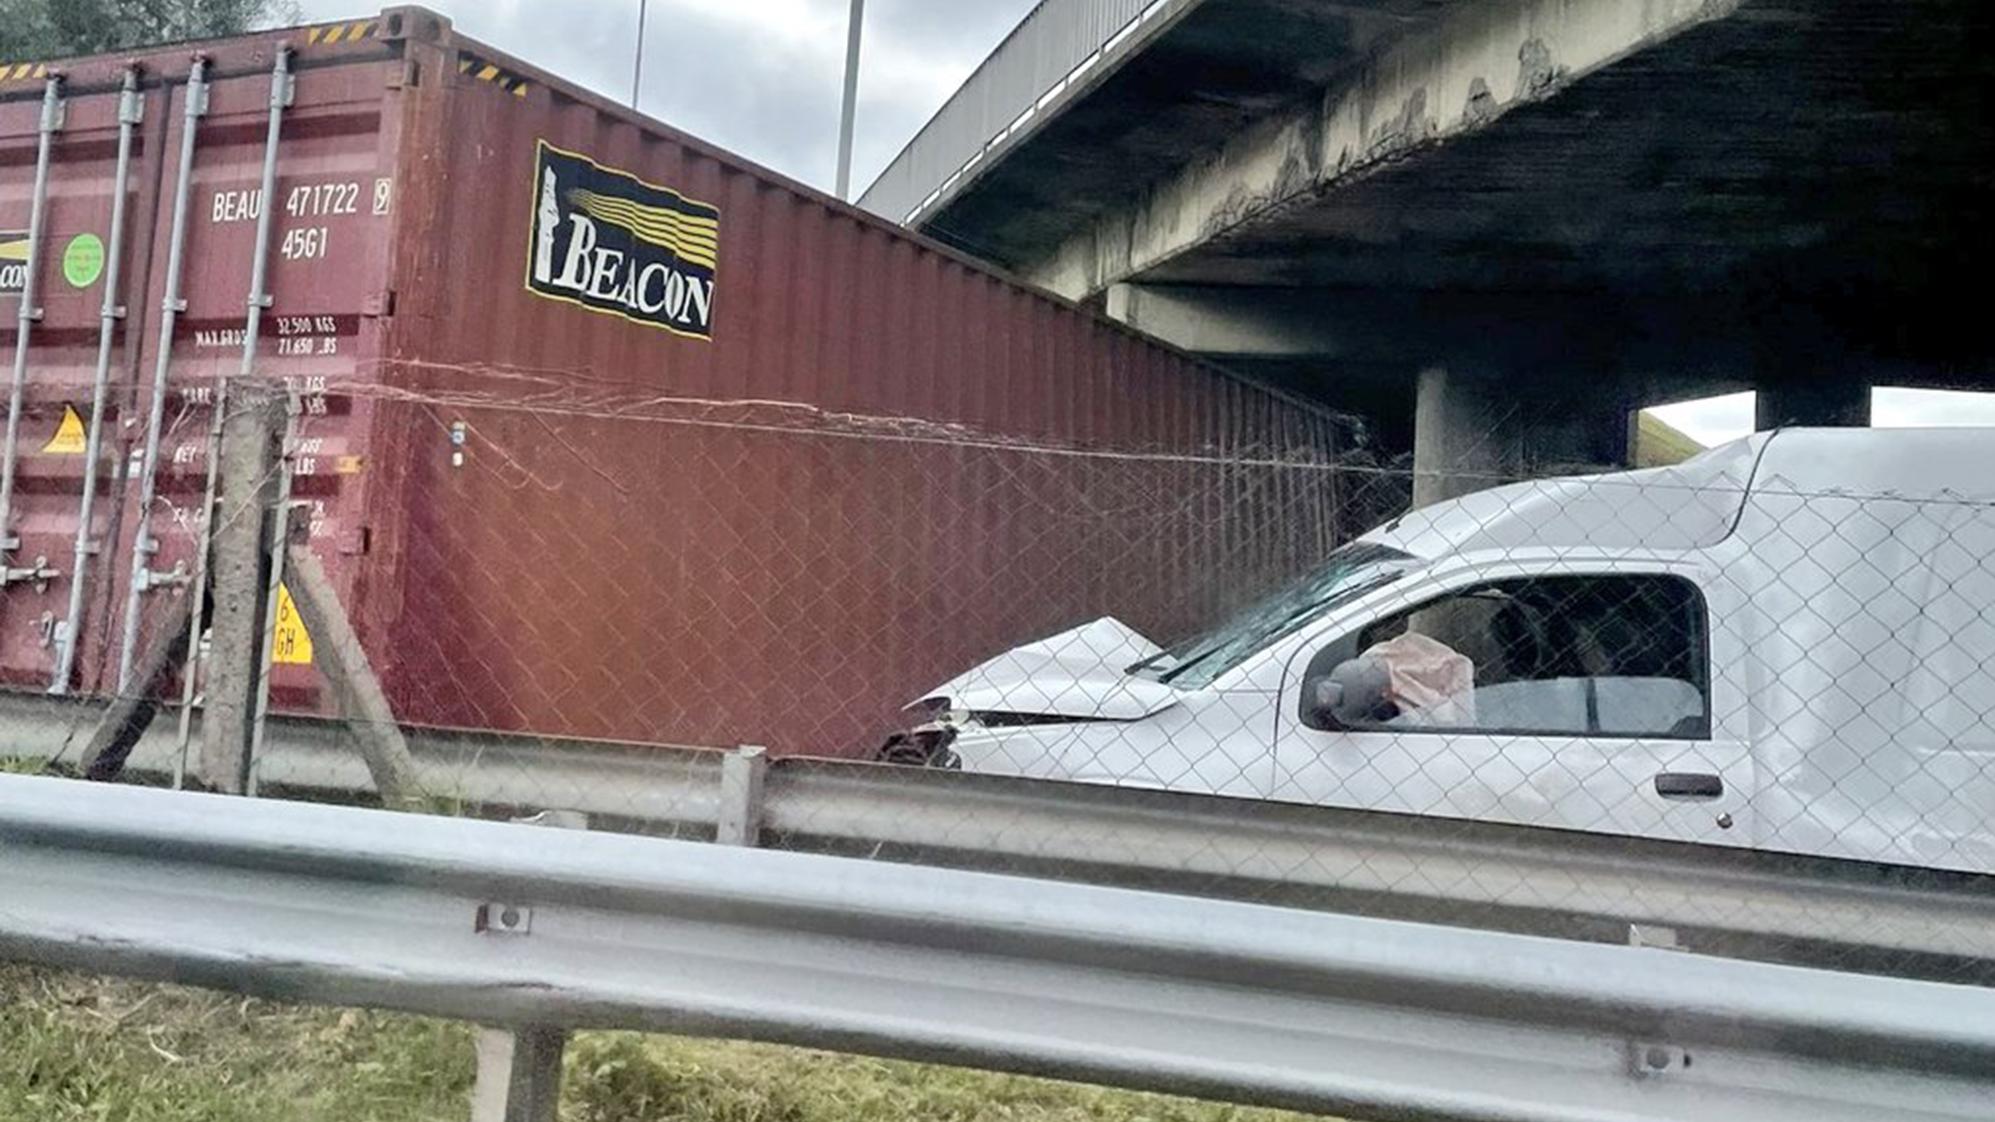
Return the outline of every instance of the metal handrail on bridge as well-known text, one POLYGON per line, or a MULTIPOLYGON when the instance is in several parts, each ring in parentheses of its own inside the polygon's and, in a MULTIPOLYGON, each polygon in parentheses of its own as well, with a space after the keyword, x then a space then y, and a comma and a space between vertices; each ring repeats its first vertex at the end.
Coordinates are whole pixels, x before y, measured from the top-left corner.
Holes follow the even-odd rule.
POLYGON ((979 165, 1036 128, 1061 102, 1085 90, 1119 58, 1140 47, 1201 0, 1042 0, 959 88, 862 194, 860 206, 908 226, 974 177, 979 165))

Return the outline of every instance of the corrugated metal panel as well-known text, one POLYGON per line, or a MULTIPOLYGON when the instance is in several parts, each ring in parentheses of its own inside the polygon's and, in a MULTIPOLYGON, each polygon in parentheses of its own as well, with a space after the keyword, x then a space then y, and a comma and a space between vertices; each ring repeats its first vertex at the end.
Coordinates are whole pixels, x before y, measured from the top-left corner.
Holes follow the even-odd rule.
MULTIPOLYGON (((1236 567, 1242 529, 1266 534, 1257 577, 1280 573, 1323 539, 1225 506, 1224 467, 1028 453, 993 447, 851 438, 856 424, 806 424, 786 431, 699 427, 661 399, 803 402, 826 414, 909 419, 1006 439, 1082 449, 1192 454, 1330 451, 1331 434, 1317 416, 1051 298, 1013 286, 921 240, 568 88, 541 78, 526 100, 481 98, 470 88, 444 99, 439 168, 457 205, 432 211, 397 317, 400 351, 436 363, 421 384, 452 399, 475 436, 466 468, 450 468, 439 444, 416 454, 410 490, 426 513, 410 529, 409 597, 389 649, 418 651, 417 666, 459 665, 528 636, 565 635, 574 641, 510 680, 460 684, 403 678, 398 701, 421 721, 702 743, 761 742, 787 751, 857 750, 938 672, 1109 609, 1164 635, 1206 620, 1216 605, 1187 599, 1222 559, 1236 567), (524 294, 515 282, 536 202, 533 169, 540 140, 718 206, 722 219, 712 341, 690 340, 524 294), (591 407, 624 416, 533 419, 471 403, 504 392, 515 374, 550 369, 589 374, 591 407), (573 585, 548 573, 558 568, 653 576, 573 585), (1211 496, 1195 513, 1169 507, 1202 488, 1211 496), (508 501, 532 505, 518 520, 492 517, 508 501), (501 278, 467 294, 462 277, 501 278)), ((797 419, 737 404, 699 413, 704 420, 796 427, 797 419)))
MULTIPOLYGON (((1239 590, 1281 576, 1321 548, 1336 511, 1225 461, 1231 454, 1328 458, 1337 435, 1327 416, 1227 376, 814 192, 671 131, 460 36, 421 9, 393 9, 378 18, 214 44, 212 106, 199 125, 185 313, 174 343, 157 567, 189 557, 207 451, 207 386, 238 362, 271 54, 280 36, 298 47, 295 99, 284 120, 270 316, 255 368, 290 379, 306 396, 297 497, 403 721, 656 742, 765 743, 785 752, 866 749, 900 703, 968 661, 1105 611, 1164 637, 1210 619, 1239 590), (675 239, 712 206, 719 215, 709 340, 577 304, 608 296, 532 290, 542 212, 576 203, 576 175, 630 176, 679 196, 629 188, 652 211, 622 220, 675 239)), ((108 464, 129 464, 153 349, 147 309, 158 309, 188 53, 183 48, 145 60, 146 107, 132 282, 108 464)), ((58 240, 100 221, 107 102, 118 62, 72 64, 71 121, 56 160, 64 201, 51 223, 58 240)), ((94 344, 91 295, 50 292, 34 341, 27 429, 48 428, 94 344)), ((133 527, 129 501, 105 542, 81 689, 107 689, 133 527)), ((55 556, 74 533, 75 471, 30 455, 24 464, 23 538, 55 556)), ((24 203, 37 107, 32 87, 0 88, 0 229, 24 203)), ((62 591, 0 590, 0 661, 11 681, 35 685, 49 663, 30 625, 62 591)), ((285 666, 277 678, 280 706, 313 707, 317 686, 308 666, 285 666)), ((105 488, 114 509, 137 484, 120 473, 105 488)))

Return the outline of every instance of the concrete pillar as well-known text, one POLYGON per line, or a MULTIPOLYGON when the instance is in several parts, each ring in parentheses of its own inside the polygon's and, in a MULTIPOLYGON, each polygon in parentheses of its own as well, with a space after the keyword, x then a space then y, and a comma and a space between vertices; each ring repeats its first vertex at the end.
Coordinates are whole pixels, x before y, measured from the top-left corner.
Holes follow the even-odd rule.
POLYGON ((1564 371, 1543 371, 1507 378, 1465 373, 1456 367, 1435 365, 1420 371, 1416 386, 1413 505, 1417 508, 1522 478, 1624 467, 1628 453, 1628 410, 1622 389, 1609 377, 1589 383, 1564 371))
POLYGON ((288 395, 282 385, 255 379, 237 379, 230 383, 217 458, 217 496, 208 576, 212 606, 210 647, 200 762, 200 777, 215 790, 236 795, 245 791, 268 624, 266 588, 270 567, 270 516, 278 497, 288 395))
POLYGON ((1867 427, 1871 421, 1871 387, 1864 382, 1847 379, 1816 378, 1812 379, 1782 379, 1761 384, 1757 389, 1755 429, 1761 431, 1788 426, 1845 427, 1867 427))
POLYGON ((1418 374, 1415 409, 1413 507, 1420 508, 1491 485, 1490 477, 1503 475, 1506 449, 1493 430, 1506 421, 1485 387, 1443 367, 1429 367, 1418 374))
POLYGON ((763 819, 765 782, 769 764, 766 748, 759 746, 742 746, 722 759, 720 802, 717 821, 716 840, 718 844, 751 847, 759 845, 763 819))

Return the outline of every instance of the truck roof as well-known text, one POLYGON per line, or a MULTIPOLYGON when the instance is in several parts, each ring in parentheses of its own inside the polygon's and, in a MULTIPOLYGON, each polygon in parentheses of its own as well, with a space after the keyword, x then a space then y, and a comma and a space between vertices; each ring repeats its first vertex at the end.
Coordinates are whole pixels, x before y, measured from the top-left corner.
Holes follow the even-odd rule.
POLYGON ((1737 530, 1749 495, 1876 497, 1995 503, 1995 428, 1901 429, 1795 428, 1757 434, 1723 445, 1675 466, 1636 471, 1536 480, 1497 487, 1409 513, 1364 538, 1426 558, 1486 549, 1575 548, 1686 550, 1715 546, 1737 530))

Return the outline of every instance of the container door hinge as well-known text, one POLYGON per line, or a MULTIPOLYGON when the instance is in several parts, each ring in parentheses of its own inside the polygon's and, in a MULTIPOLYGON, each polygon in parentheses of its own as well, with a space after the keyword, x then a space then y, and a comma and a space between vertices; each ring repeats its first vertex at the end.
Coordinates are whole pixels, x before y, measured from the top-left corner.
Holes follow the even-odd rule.
MULTIPOLYGON (((148 592, 160 589, 181 587, 191 584, 192 577, 187 560, 176 561, 172 570, 156 570, 148 567, 138 569, 133 576, 134 587, 141 592, 148 592)), ((156 555, 161 547, 158 539, 148 536, 139 549, 147 558, 156 555)))
POLYGON ((0 570, 0 587, 21 583, 31 584, 37 593, 45 591, 49 582, 61 575, 60 571, 49 566, 46 556, 37 556, 30 567, 7 567, 0 570))
POLYGON ((362 304, 361 314, 370 317, 391 317, 395 314, 396 296, 395 290, 384 290, 365 297, 362 304))
POLYGON ((180 561, 170 570, 141 569, 134 575, 134 584, 140 592, 150 592, 162 589, 185 587, 191 583, 191 574, 185 561, 180 561))

